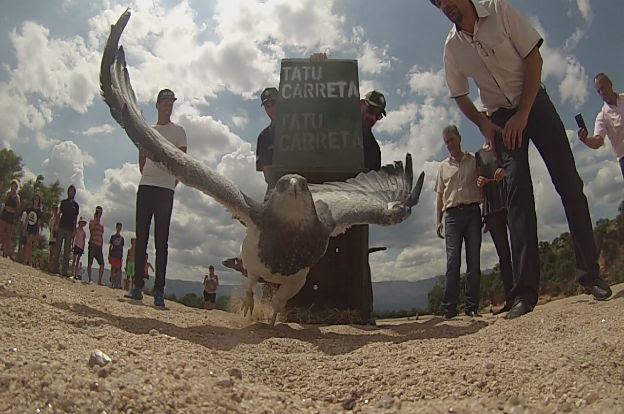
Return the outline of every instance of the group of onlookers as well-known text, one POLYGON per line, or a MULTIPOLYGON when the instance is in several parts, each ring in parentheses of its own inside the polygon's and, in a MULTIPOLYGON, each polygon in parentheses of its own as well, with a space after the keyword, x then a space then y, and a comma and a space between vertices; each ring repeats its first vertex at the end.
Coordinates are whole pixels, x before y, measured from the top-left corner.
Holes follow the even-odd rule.
MULTIPOLYGON (((93 218, 89 222, 79 214, 79 204, 75 201, 76 187, 70 184, 67 191, 67 198, 61 201, 60 205, 52 204, 52 215, 47 226, 49 230, 48 249, 48 272, 82 281, 83 273, 81 258, 87 252, 87 283, 93 283, 92 272, 93 260, 97 261, 99 268, 97 283, 103 285, 104 262, 103 247, 104 226, 101 221, 103 210, 101 206, 96 207, 93 218), (87 241, 87 224, 89 237, 87 241)), ((3 208, 0 214, 0 240, 4 257, 10 257, 26 265, 41 267, 33 258, 33 251, 40 241, 40 234, 43 227, 41 197, 36 193, 30 205, 19 215, 21 202, 18 192, 19 183, 14 179, 4 199, 3 208), (14 257, 12 242, 15 224, 20 227, 17 257, 14 257)), ((108 261, 111 267, 110 276, 110 287, 129 290, 134 283, 136 238, 131 238, 131 247, 127 250, 125 270, 126 277, 123 281, 122 263, 123 259, 124 239, 121 234, 122 223, 117 222, 115 233, 111 235, 109 242, 108 261)), ((145 278, 149 278, 149 269, 154 269, 147 259, 146 252, 145 265, 145 278)))

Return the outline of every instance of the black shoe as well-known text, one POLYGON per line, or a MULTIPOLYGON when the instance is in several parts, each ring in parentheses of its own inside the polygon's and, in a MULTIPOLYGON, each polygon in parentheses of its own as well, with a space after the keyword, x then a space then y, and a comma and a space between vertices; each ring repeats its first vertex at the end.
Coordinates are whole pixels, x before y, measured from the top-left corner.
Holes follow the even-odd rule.
POLYGON ((514 319, 532 311, 533 307, 529 304, 527 300, 522 298, 516 300, 511 308, 504 318, 509 319, 514 319))
POLYGON ((444 316, 445 319, 449 320, 457 316, 458 314, 459 313, 455 310, 451 311, 445 311, 444 316))
POLYGON ((605 300, 611 296, 612 292, 607 282, 603 279, 598 276, 585 283, 581 283, 582 286, 585 293, 593 295, 596 300, 601 301, 605 300))
POLYGON ((507 312, 512 308, 513 304, 513 302, 506 302, 504 306, 497 310, 493 310, 492 313, 493 315, 497 315, 501 313, 507 312))
POLYGON ((482 315, 477 312, 478 311, 470 310, 466 310, 465 313, 468 316, 473 318, 476 317, 481 317, 482 315))

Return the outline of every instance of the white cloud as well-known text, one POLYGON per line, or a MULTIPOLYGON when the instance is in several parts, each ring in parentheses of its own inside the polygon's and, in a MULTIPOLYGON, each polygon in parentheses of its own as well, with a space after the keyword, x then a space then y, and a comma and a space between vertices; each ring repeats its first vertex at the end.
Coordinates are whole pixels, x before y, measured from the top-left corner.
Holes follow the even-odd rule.
POLYGON ((20 32, 13 30, 9 36, 12 44, 15 49, 18 63, 16 68, 12 72, 11 83, 20 95, 31 93, 35 93, 41 96, 44 106, 69 107, 79 113, 85 113, 99 90, 97 79, 100 55, 99 51, 88 48, 82 37, 76 36, 69 38, 50 38, 50 33, 48 29, 34 22, 27 21, 22 24, 20 32))
POLYGON ((244 111, 242 111, 232 116, 232 124, 238 128, 243 128, 248 124, 249 120, 248 114, 244 111))
POLYGON ((583 18, 587 23, 591 23, 593 19, 594 14, 591 8, 590 1, 588 0, 576 0, 577 6, 583 18))
POLYGON ((589 92, 587 87, 588 81, 588 77, 585 72, 585 69, 575 57, 571 56, 567 58, 566 73, 559 86, 559 91, 563 102, 569 101, 575 108, 579 108, 586 102, 589 92))
POLYGON ((117 128, 110 124, 102 124, 104 125, 94 126, 89 128, 85 130, 82 134, 85 136, 89 136, 103 134, 109 134, 116 130, 116 129, 117 128))
POLYGON ((437 71, 432 70, 430 71, 422 71, 420 67, 416 65, 410 71, 408 75, 409 81, 409 85, 412 91, 417 94, 429 97, 445 97, 449 95, 445 80, 445 73, 443 68, 437 71))
POLYGON ((79 190, 85 189, 84 180, 84 165, 92 165, 96 162, 90 155, 84 152, 72 141, 64 141, 54 146, 49 157, 42 163, 41 170, 45 178, 51 182, 58 180, 63 188, 72 184, 79 190))
POLYGON ((587 99, 589 93, 588 88, 588 78, 583 67, 576 56, 568 54, 564 52, 565 48, 560 49, 552 48, 548 42, 548 37, 540 22, 537 18, 533 18, 531 22, 539 33, 543 36, 544 42, 540 49, 541 55, 543 59, 542 78, 545 80, 552 76, 559 81, 559 93, 563 102, 569 102, 576 108, 582 106, 587 99))

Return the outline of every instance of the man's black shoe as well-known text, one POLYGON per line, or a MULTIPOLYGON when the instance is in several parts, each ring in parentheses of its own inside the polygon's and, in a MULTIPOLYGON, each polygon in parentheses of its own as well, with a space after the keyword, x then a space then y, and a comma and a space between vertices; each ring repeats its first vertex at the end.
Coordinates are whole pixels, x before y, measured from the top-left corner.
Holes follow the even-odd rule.
POLYGON ((455 310, 451 311, 445 311, 444 316, 445 319, 449 320, 457 316, 458 314, 459 313, 455 310))
POLYGON ((517 299, 514 304, 504 318, 509 319, 514 319, 532 311, 533 307, 530 305, 526 299, 517 299))
POLYGON ((467 310, 466 312, 465 310, 465 314, 470 317, 474 318, 475 317, 479 317, 483 316, 476 311, 471 310, 467 310))
POLYGON ((505 305, 498 309, 493 311, 492 312, 493 315, 497 315, 501 313, 507 312, 512 308, 513 304, 513 302, 506 302, 505 305))
POLYGON ((585 293, 593 295, 596 300, 601 301, 605 300, 611 296, 612 292, 608 284, 605 280, 598 276, 592 279, 587 283, 583 283, 581 284, 585 293))

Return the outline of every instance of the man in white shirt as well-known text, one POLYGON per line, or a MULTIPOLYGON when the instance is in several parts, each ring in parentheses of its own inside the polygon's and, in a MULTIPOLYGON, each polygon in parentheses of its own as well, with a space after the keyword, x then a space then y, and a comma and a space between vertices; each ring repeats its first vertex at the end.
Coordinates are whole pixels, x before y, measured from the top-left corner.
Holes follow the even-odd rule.
POLYGON ((609 138, 614 152, 620 164, 622 174, 624 178, 624 94, 618 94, 614 92, 612 82, 608 76, 603 73, 599 73, 594 78, 596 90, 601 97, 604 103, 602 108, 596 118, 593 137, 588 137, 588 131, 584 128, 578 129, 578 135, 580 139, 584 144, 593 149, 597 149, 604 145, 605 136, 609 138))
POLYGON ((446 40, 444 58, 447 85, 451 94, 464 114, 480 129, 486 140, 496 150, 508 180, 507 204, 514 278, 512 293, 515 298, 514 304, 505 317, 512 319, 532 311, 538 299, 540 272, 538 252, 537 225, 533 190, 528 159, 528 139, 532 140, 546 164, 554 185, 562 200, 575 249, 578 282, 598 300, 605 300, 612 294, 609 285, 599 276, 598 257, 587 200, 583 192, 583 183, 578 174, 563 124, 541 83, 542 60, 539 49, 543 41, 535 29, 511 6, 503 0, 485 0, 479 3, 468 0, 429 0, 454 23, 446 40), (469 95, 469 77, 476 83, 487 115, 477 110, 469 95))
MULTIPOLYGON (((146 253, 152 217, 154 217, 155 227, 156 271, 154 286, 154 305, 158 307, 164 307, 164 290, 168 251, 169 228, 173 205, 174 191, 177 184, 177 179, 163 168, 139 152, 139 167, 142 174, 137 193, 136 210, 136 242, 134 288, 124 296, 132 299, 141 300, 144 281, 146 253)), ((162 89, 158 95, 156 105, 158 116, 157 124, 152 127, 184 153, 187 149, 187 139, 184 129, 171 121, 171 117, 174 101, 178 99, 170 89, 162 89)))
POLYGON ((437 200, 437 226, 436 230, 438 237, 445 238, 446 246, 447 265, 445 289, 443 301, 444 315, 446 319, 450 319, 457 315, 457 310, 460 288, 461 245, 465 241, 466 249, 466 299, 465 314, 472 317, 478 316, 480 284, 480 250, 482 238, 481 233, 481 215, 479 203, 481 197, 477 184, 477 170, 475 158, 472 154, 461 150, 461 137, 455 125, 450 125, 443 129, 443 138, 449 152, 450 156, 441 163, 436 183, 435 190, 438 195, 437 200), (441 223, 444 214, 444 225, 441 223))

